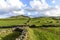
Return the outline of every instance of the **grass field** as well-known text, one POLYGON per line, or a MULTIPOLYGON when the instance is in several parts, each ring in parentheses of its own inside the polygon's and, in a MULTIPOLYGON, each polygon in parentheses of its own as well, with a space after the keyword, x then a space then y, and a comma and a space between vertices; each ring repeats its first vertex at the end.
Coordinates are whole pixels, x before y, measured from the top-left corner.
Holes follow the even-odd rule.
MULTIPOLYGON (((28 23, 29 24, 29 27, 27 29, 28 30, 28 37, 27 40, 60 40, 60 22, 59 21, 60 21, 60 19, 56 20, 54 19, 46 17, 46 18, 31 18, 31 20, 28 23), (51 26, 48 26, 48 24, 52 24, 52 27, 51 26), (36 25, 30 28, 29 27, 32 25, 36 25), (47 25, 44 25, 44 24, 47 24, 47 25), (44 26, 42 26, 43 24, 44 26), (54 27, 56 25, 56 27, 54 27), (41 25, 42 27, 40 27, 41 25), (48 26, 47 28, 46 26, 48 26), (59 26, 58 28, 57 26, 59 26), (58 20, 59 20, 59 21, 58 20), (54 25, 53 25, 54 24, 54 25), (36 26, 36 27, 35 27, 36 26)), ((28 18, 22 17, 22 16, 21 17, 16 17, 15 19, 13 16, 12 18, 8 18, 8 19, 0 19, 0 26, 8 26, 8 27, 12 25, 20 25, 26 23, 28 21, 28 18)), ((19 32, 12 32, 12 29, 9 28, 7 29, 7 28, 6 29, 0 28, 0 40, 15 40, 21 34, 19 32)))
POLYGON ((60 40, 60 28, 52 27, 54 28, 49 27, 47 28, 28 28, 28 34, 29 32, 27 40, 60 40))
POLYGON ((38 26, 47 25, 45 24, 49 25, 50 24, 55 25, 59 25, 60 26, 59 24, 60 24, 60 22, 57 21, 59 20, 55 20, 51 18, 45 17, 47 18, 41 17, 43 18, 31 18, 31 19, 30 21, 29 18, 23 17, 20 18, 12 18, 4 19, 0 19, 0 26, 7 26, 16 25, 20 25, 25 23, 29 20, 28 24, 29 25, 31 26, 32 25, 38 26))
POLYGON ((26 23, 27 19, 0 19, 0 26, 6 26, 17 25, 26 23))
POLYGON ((32 25, 41 26, 45 24, 56 24, 57 22, 58 21, 51 18, 32 18, 29 23, 29 25, 32 25))

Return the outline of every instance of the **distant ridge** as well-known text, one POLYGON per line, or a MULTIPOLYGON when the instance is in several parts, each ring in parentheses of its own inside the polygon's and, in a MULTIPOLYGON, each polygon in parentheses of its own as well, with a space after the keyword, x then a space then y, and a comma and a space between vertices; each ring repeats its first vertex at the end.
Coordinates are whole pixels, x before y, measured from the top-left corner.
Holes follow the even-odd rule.
MULTIPOLYGON (((23 19, 30 18, 29 16, 19 15, 17 16, 8 17, 13 19, 14 18, 18 19, 23 18, 23 19)), ((60 16, 55 17, 49 16, 41 16, 39 17, 32 17, 35 18, 51 18, 56 19, 60 19, 60 16)))
POLYGON ((30 18, 28 16, 20 15, 16 16, 13 16, 8 18, 18 18, 16 19, 23 18, 30 18))

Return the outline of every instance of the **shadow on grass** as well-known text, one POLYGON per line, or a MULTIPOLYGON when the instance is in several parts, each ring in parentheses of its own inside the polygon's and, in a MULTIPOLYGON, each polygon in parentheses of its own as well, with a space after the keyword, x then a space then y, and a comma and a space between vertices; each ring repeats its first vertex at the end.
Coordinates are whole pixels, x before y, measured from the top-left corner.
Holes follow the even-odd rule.
POLYGON ((39 26, 34 25, 28 26, 31 28, 36 28, 47 27, 60 27, 60 25, 57 25, 53 24, 55 25, 51 24, 48 24, 39 26))
POLYGON ((14 40, 19 36, 20 36, 21 33, 19 32, 14 32, 2 38, 2 40, 14 40))

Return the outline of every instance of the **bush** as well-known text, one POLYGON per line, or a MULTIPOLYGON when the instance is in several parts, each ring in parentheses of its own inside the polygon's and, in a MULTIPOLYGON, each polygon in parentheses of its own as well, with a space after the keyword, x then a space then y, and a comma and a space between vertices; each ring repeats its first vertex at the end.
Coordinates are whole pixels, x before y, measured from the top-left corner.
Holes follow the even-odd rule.
POLYGON ((36 25, 32 25, 28 27, 33 28, 38 27, 36 25))

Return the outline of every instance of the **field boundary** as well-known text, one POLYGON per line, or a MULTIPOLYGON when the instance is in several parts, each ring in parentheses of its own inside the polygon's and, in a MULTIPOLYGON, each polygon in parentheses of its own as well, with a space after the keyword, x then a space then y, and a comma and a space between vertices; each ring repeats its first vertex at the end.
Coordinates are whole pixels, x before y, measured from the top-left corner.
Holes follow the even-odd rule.
POLYGON ((21 34, 20 36, 15 39, 18 40, 26 40, 27 39, 28 31, 27 29, 19 27, 21 28, 19 28, 20 30, 18 31, 22 33, 21 34), (23 32, 21 32, 21 31, 22 31, 23 32))

